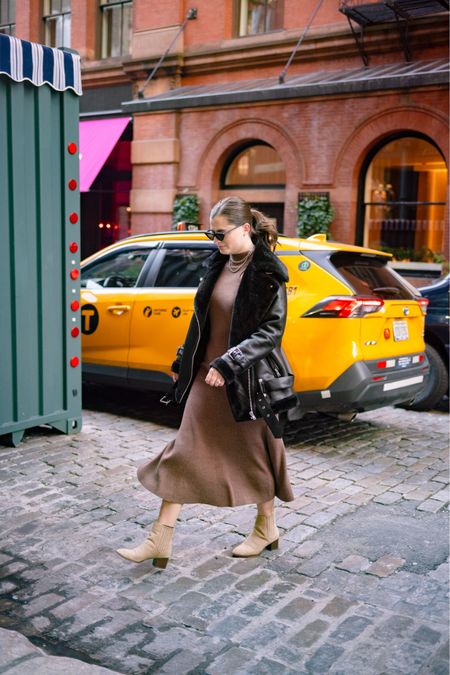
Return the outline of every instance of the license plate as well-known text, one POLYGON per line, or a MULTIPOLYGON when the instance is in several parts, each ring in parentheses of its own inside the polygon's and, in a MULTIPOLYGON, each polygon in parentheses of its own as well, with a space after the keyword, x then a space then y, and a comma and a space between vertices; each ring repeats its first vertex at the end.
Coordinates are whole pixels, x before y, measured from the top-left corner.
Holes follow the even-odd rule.
POLYGON ((397 366, 400 368, 404 368, 410 366, 412 362, 412 357, 410 356, 405 356, 397 359, 397 366))
POLYGON ((394 320, 393 325, 393 332, 395 341, 400 341, 407 340, 409 336, 408 333, 408 327, 407 322, 403 320, 397 321, 394 320))

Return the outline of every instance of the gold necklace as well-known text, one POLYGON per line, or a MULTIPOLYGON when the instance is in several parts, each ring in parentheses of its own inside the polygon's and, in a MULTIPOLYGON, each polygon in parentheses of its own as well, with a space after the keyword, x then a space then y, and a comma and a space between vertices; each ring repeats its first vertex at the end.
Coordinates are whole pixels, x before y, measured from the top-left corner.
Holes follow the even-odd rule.
POLYGON ((237 261, 232 259, 231 254, 228 261, 228 265, 229 269, 232 273, 237 273, 245 267, 253 253, 254 249, 250 249, 247 253, 243 258, 237 261))

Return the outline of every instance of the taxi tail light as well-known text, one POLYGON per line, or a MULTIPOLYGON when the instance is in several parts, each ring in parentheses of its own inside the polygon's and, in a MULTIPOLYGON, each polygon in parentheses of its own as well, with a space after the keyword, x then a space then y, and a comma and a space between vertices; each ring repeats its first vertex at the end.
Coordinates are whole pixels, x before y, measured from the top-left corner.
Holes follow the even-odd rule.
POLYGON ((376 363, 378 369, 393 368, 396 366, 396 359, 388 359, 386 360, 382 360, 377 362, 377 365, 376 363))
POLYGON ((427 298, 422 298, 418 300, 418 301, 422 311, 422 314, 425 315, 427 314, 427 308, 429 303, 429 299, 427 298))
POLYGON ((303 317, 344 318, 360 318, 372 313, 379 311, 384 305, 384 301, 379 298, 368 298, 349 296, 332 296, 325 299, 315 305, 302 315, 303 317))
MULTIPOLYGON (((396 366, 396 358, 393 359, 381 360, 377 362, 376 367, 379 369, 392 368, 396 366)), ((412 364, 423 363, 424 359, 425 359, 425 355, 423 353, 418 355, 413 356, 411 360, 412 364)))

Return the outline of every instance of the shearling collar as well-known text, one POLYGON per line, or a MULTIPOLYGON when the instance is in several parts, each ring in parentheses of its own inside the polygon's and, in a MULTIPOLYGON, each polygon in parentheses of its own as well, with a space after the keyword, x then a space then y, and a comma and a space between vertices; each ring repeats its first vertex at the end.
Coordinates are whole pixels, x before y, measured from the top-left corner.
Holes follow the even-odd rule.
MULTIPOLYGON (((280 283, 288 281, 288 273, 285 266, 274 253, 265 246, 262 241, 258 240, 255 245, 255 249, 251 260, 247 266, 257 272, 272 274, 280 283)), ((222 254, 217 250, 211 255, 209 268, 223 267, 230 256, 222 254)))

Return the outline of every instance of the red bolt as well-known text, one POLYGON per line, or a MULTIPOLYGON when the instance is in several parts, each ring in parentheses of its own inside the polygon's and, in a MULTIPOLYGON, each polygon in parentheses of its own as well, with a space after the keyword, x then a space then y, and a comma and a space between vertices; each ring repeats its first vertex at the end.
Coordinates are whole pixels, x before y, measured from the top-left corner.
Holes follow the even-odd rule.
POLYGON ((78 244, 75 242, 71 242, 69 248, 71 253, 76 253, 78 250, 78 244))
POLYGON ((72 280, 76 280, 78 278, 79 274, 79 270, 78 269, 74 269, 70 271, 70 276, 72 280))
POLYGON ((79 333, 80 332, 78 327, 73 327, 71 331, 71 336, 75 338, 78 337, 79 333))
POLYGON ((69 189, 73 191, 74 190, 77 188, 77 182, 75 179, 71 179, 68 183, 68 185, 69 189))
POLYGON ((68 144, 68 152, 73 155, 74 154, 76 153, 77 149, 77 145, 73 142, 72 142, 68 144))
POLYGON ((78 311, 80 304, 78 300, 74 300, 73 302, 72 300, 71 307, 72 311, 78 311))
POLYGON ((70 214, 69 219, 72 224, 76 224, 78 221, 78 214, 74 212, 70 214))
POLYGON ((76 367, 79 365, 79 358, 77 357, 73 357, 70 359, 70 363, 71 367, 75 368, 76 367))

